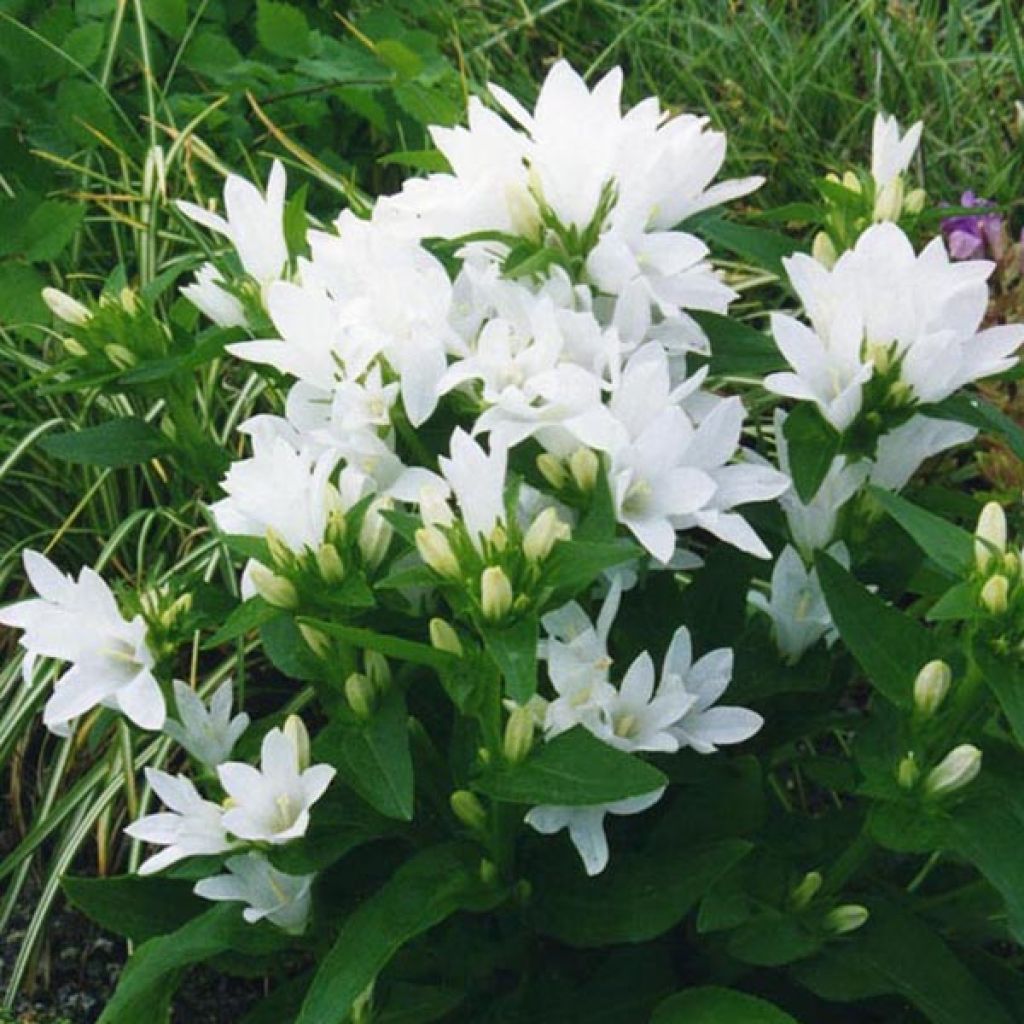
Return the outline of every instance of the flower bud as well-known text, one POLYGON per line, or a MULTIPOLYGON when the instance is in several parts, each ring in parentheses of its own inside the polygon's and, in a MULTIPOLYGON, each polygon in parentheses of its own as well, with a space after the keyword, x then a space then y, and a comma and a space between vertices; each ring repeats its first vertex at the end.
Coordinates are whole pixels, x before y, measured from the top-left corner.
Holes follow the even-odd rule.
POLYGON ((930 796, 936 798, 949 794, 966 786, 978 776, 981 767, 982 753, 977 747, 971 744, 961 744, 955 748, 934 768, 930 771, 925 780, 925 792, 930 796))
POLYGON ((387 660, 380 652, 368 649, 364 653, 364 662, 365 674, 377 692, 383 692, 387 690, 391 681, 391 671, 387 660))
POLYGON ((325 582, 329 584, 339 584, 345 579, 345 566, 337 549, 333 544, 323 543, 317 550, 316 559, 319 572, 325 582))
POLYGON ((480 879, 486 886, 492 886, 496 884, 499 878, 499 874, 496 865, 489 859, 483 858, 480 863, 479 872, 480 879))
POLYGON ((833 242, 828 234, 823 231, 819 231, 815 236, 812 245, 812 257, 827 268, 831 270, 837 259, 837 253, 833 242))
POLYGON ((265 533, 265 540, 271 559, 276 567, 283 570, 291 568, 294 562, 294 555, 281 534, 272 527, 268 527, 265 533))
POLYGON ((419 553, 425 564, 442 576, 449 578, 458 578, 461 572, 459 563, 448 539, 437 527, 429 526, 418 529, 415 534, 415 542, 419 553))
MULTIPOLYGON (((344 511, 340 506, 340 497, 338 507, 329 507, 324 534, 325 541, 336 546, 342 545, 347 532, 347 521, 344 511)), ((337 493, 333 486, 328 485, 329 489, 337 493)))
POLYGON ((496 566, 487 567, 482 573, 480 582, 481 590, 481 607, 484 617, 492 621, 500 620, 511 610, 513 602, 513 594, 511 584, 503 568, 496 566))
POLYGON ((134 353, 124 346, 116 343, 112 343, 104 346, 103 351, 110 363, 118 369, 125 370, 135 366, 138 360, 134 353))
POLYGON ((843 175, 841 180, 844 187, 855 193, 860 194, 862 190, 862 186, 860 180, 854 171, 848 170, 843 175))
POLYGON ((488 816, 486 810, 476 795, 467 790, 457 790, 451 794, 450 801, 451 808, 457 819, 469 829, 476 832, 481 832, 486 830, 488 822, 488 816))
POLYGON ((974 547, 976 567, 983 573, 988 570, 995 556, 1004 554, 1007 546, 1007 521, 1003 508, 998 502, 990 501, 983 508, 979 516, 975 532, 975 543, 974 547))
POLYGON ((982 588, 980 596, 982 605, 993 615, 1001 615, 1007 610, 1008 604, 1009 581, 1005 575, 997 574, 987 580, 982 588))
POLYGON ((376 694, 374 686, 366 676, 359 673, 353 673, 345 680, 344 690, 347 701, 357 718, 365 721, 372 716, 376 694))
POLYGON ((514 233, 527 239, 535 236, 541 223, 540 214, 537 204, 526 185, 516 182, 510 181, 505 184, 505 204, 514 233))
POLYGON ((299 771, 305 771, 310 765, 310 738, 303 721, 298 715, 292 714, 286 718, 283 727, 284 735, 289 739, 296 753, 296 760, 299 771))
POLYGON ((908 193, 905 198, 903 204, 903 212, 909 215, 914 216, 922 212, 926 203, 927 195, 924 189, 920 188, 915 188, 908 193))
POLYGON ((298 606, 298 595, 294 586, 289 580, 275 574, 260 563, 256 563, 251 566, 250 575, 253 584, 257 591, 269 604, 282 609, 292 609, 298 606))
POLYGON ((544 453, 536 458, 537 469, 545 479, 555 490, 559 490, 565 486, 568 480, 568 475, 562 460, 549 453, 544 453))
POLYGON ((855 904, 848 904, 835 907, 824 916, 823 923, 825 930, 835 935, 847 934, 860 928, 866 923, 869 917, 869 911, 864 906, 855 904))
POLYGON ((374 501, 367 509, 361 524, 358 540, 358 545, 364 561, 369 568, 376 568, 384 558, 391 543, 393 528, 379 512, 394 507, 389 498, 382 498, 374 501))
POLYGON ((916 785, 920 776, 920 770, 913 752, 908 752, 898 765, 896 775, 898 785, 902 788, 908 790, 913 789, 916 785))
POLYGON ((557 510, 552 506, 543 510, 535 519, 527 531, 523 541, 523 550, 527 559, 532 562, 540 562, 547 558, 556 542, 569 540, 570 532, 568 525, 559 518, 557 510))
POLYGON ((455 521, 449 501, 449 491, 437 484, 430 484, 421 488, 419 495, 418 503, 421 519, 425 525, 450 527, 455 521))
POLYGON ((874 206, 873 217, 876 222, 889 221, 898 221, 903 208, 904 186, 902 177, 898 176, 889 182, 877 193, 874 206))
POLYGON ((134 290, 128 287, 121 289, 118 298, 123 310, 128 314, 133 315, 138 311, 139 305, 137 296, 134 290))
POLYGON ((512 764, 517 764, 526 759, 533 745, 534 737, 534 716, 531 709, 526 706, 516 706, 511 712, 507 721, 504 734, 503 751, 505 759, 512 764))
POLYGON ((319 658, 327 659, 331 653, 331 642, 328 636, 321 631, 305 623, 299 623, 298 628, 303 639, 312 652, 319 658))
POLYGON ((432 646, 438 649, 462 657, 463 649, 457 633, 450 624, 439 618, 432 618, 429 624, 429 633, 432 646))
POLYGON ((1005 573, 1011 577, 1021 575, 1021 561, 1020 557, 1016 552, 1008 551, 1003 558, 1003 568, 1005 573))
POLYGON ((948 693, 952 680, 952 671, 944 661, 936 659, 927 663, 919 672, 914 682, 913 695, 916 709, 925 718, 931 717, 940 707, 948 693))
POLYGON ((87 355, 88 351, 84 345, 74 338, 69 336, 62 339, 62 343, 65 350, 68 354, 76 358, 81 358, 87 355))
POLYGON ((809 871, 803 878, 790 892, 790 902, 794 909, 801 910, 807 907, 819 891, 823 883, 823 877, 819 871, 809 871))
POLYGON ((584 492, 590 491, 595 486, 600 468, 600 462, 596 453, 591 448, 581 447, 573 452, 569 460, 569 468, 577 487, 584 492))
POLYGON ((507 547, 508 541, 508 535, 504 526, 500 522, 494 526, 488 539, 493 550, 498 553, 504 552, 507 547))
POLYGON ((92 315, 88 308, 64 292, 52 287, 44 287, 41 294, 44 301, 54 316, 64 322, 73 326, 83 326, 91 319, 92 315))

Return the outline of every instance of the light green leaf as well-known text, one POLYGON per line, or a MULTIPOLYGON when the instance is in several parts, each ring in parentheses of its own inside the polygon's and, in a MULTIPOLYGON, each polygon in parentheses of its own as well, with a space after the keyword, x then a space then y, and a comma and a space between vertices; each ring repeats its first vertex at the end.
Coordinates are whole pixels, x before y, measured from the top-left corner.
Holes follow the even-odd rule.
POLYGON ((283 614, 282 610, 271 605, 259 596, 255 596, 234 608, 224 623, 203 645, 204 649, 213 648, 244 635, 249 632, 260 627, 272 619, 283 614))
POLYGON ((662 772, 636 757, 618 750, 602 742, 581 727, 577 727, 543 744, 521 764, 496 768, 473 781, 474 788, 498 801, 534 805, 542 804, 576 806, 600 804, 647 794, 665 785, 667 781, 662 772))
POLYGON ((310 35, 308 22, 300 9, 290 4, 273 0, 258 0, 256 22, 256 31, 260 44, 268 51, 276 56, 291 59, 296 59, 309 55, 310 35))
POLYGON ((689 989, 674 995, 657 1007, 650 1024, 797 1024, 796 1019, 762 999, 729 989, 708 986, 689 989))

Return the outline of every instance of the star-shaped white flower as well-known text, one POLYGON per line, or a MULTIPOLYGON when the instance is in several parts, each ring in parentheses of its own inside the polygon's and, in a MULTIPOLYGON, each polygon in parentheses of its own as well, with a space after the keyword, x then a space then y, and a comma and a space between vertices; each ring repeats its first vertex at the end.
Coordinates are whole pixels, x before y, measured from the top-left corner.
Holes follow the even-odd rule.
POLYGON ((192 688, 180 680, 173 680, 175 703, 180 721, 167 719, 163 731, 208 769, 214 769, 229 758, 235 744, 249 725, 249 716, 244 711, 232 717, 232 682, 228 680, 221 684, 213 694, 208 707, 192 688))

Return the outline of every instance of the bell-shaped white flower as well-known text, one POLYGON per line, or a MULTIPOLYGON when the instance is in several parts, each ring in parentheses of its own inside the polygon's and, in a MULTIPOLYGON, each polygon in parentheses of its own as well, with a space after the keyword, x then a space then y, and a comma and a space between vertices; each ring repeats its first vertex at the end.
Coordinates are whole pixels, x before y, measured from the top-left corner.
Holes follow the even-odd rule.
POLYGON ((288 253, 284 230, 284 216, 286 177, 283 165, 275 159, 270 172, 265 196, 252 183, 237 175, 228 175, 224 189, 225 218, 191 202, 178 201, 177 208, 192 220, 228 238, 236 250, 246 272, 263 286, 279 278, 287 263, 288 253))
POLYGON ((481 550, 481 538, 489 538, 495 527, 506 522, 504 498, 507 464, 507 450, 492 442, 489 454, 461 428, 456 428, 451 437, 449 457, 439 457, 439 465, 442 475, 454 494, 464 523, 470 538, 477 550, 481 550))
POLYGON ((218 326, 223 328, 247 326, 247 321, 244 309, 240 301, 223 287, 224 280, 219 270, 211 263, 204 263, 196 273, 194 282, 181 288, 181 294, 218 326))
POLYGON ((956 421, 936 419, 922 415, 915 415, 910 420, 881 437, 870 470, 870 483, 893 492, 902 490, 925 460, 950 448, 973 440, 978 434, 977 428, 956 421))
POLYGON ((218 774, 221 784, 230 799, 224 815, 224 827, 240 839, 278 844, 285 843, 304 835, 308 827, 310 808, 323 795, 335 774, 333 766, 319 764, 303 769, 295 743, 279 728, 273 728, 264 738, 261 749, 261 765, 259 769, 241 762, 229 762, 218 765, 218 774))
POLYGON ((525 817, 525 822, 541 834, 550 835, 566 829, 583 862, 587 874, 593 876, 603 872, 609 861, 609 848, 604 826, 606 815, 625 816, 641 813, 654 806, 665 792, 664 787, 647 794, 605 804, 577 806, 557 806, 543 805, 532 808, 525 817))
POLYGON ((180 680, 174 680, 173 689, 179 720, 167 719, 163 731, 182 747, 199 763, 212 770, 229 758, 236 742, 248 727, 250 720, 248 714, 242 712, 232 717, 232 684, 228 679, 213 693, 208 707, 192 688, 180 680))
POLYGON ((293 876, 278 870, 262 854, 251 852, 229 858, 224 865, 228 873, 200 880, 194 887, 194 892, 201 897, 213 901, 241 902, 246 904, 242 914, 246 922, 253 924, 265 919, 289 934, 298 935, 303 933, 307 927, 311 905, 310 892, 315 875, 293 876))
POLYGON ((920 142, 924 122, 919 121, 910 126, 905 133, 901 135, 899 125, 895 117, 878 112, 873 120, 871 172, 877 188, 883 189, 907 170, 920 142))
POLYGON ((175 776, 147 766, 145 774, 148 783, 166 807, 166 811, 144 816, 125 828, 127 834, 136 840, 166 847, 142 863, 138 872, 143 875, 155 873, 187 857, 214 855, 230 850, 235 844, 226 833, 221 806, 203 798, 190 780, 181 775, 175 776))
POLYGON ((718 746, 743 742, 759 731, 763 724, 763 717, 743 707, 715 706, 731 682, 734 658, 732 650, 727 648, 715 649, 693 662, 690 634, 686 627, 680 627, 674 635, 664 660, 662 672, 662 687, 681 686, 695 698, 692 705, 675 724, 670 731, 681 747, 689 747, 701 754, 714 753, 718 746))
MULTIPOLYGON (((748 598, 753 606, 768 615, 772 623, 774 637, 779 650, 788 664, 794 664, 823 637, 830 646, 837 635, 816 571, 806 567, 801 557, 793 547, 785 546, 773 568, 768 598, 758 590, 751 591, 748 598)), ((827 550, 830 555, 845 566, 849 566, 849 556, 844 544, 836 543, 827 550)))
POLYGON ((42 714, 45 726, 59 735, 69 735, 72 721, 98 705, 118 710, 141 729, 158 730, 163 726, 166 712, 164 697, 152 672, 155 659, 147 644, 147 628, 140 614, 126 621, 109 586, 91 568, 83 567, 77 581, 59 571, 45 556, 27 549, 23 554, 24 571, 38 596, 0 609, 0 624, 25 631, 19 642, 28 653, 25 671, 30 671, 36 657, 56 658, 71 664, 59 678, 42 714))

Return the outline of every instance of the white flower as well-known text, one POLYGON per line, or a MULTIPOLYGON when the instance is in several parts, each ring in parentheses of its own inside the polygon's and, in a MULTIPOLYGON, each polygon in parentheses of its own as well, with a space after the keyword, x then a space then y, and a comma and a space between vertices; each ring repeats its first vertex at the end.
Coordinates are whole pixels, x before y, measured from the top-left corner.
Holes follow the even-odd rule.
POLYGON ((224 189, 226 219, 190 202, 178 201, 179 210, 194 221, 228 238, 235 248, 246 272, 263 286, 279 278, 288 260, 288 252, 284 232, 284 214, 286 179, 284 167, 275 159, 269 176, 265 198, 252 183, 237 175, 228 175, 224 189))
POLYGON ((329 480, 337 462, 337 453, 330 451, 316 455, 308 449, 297 449, 276 430, 272 422, 252 420, 246 428, 252 439, 253 454, 250 458, 234 462, 220 483, 227 496, 210 507, 220 529, 225 533, 263 537, 272 528, 292 551, 300 552, 305 548, 316 550, 322 542, 329 512, 340 503, 337 491, 329 480))
POLYGON ((243 913, 244 920, 252 924, 265 918, 289 934, 298 935, 305 931, 310 913, 310 893, 314 875, 293 876, 276 869, 260 854, 252 852, 230 858, 224 863, 228 873, 200 880, 193 889, 196 894, 208 900, 246 903, 243 913))
POLYGON ((214 692, 208 707, 191 687, 179 680, 174 680, 173 684, 175 700, 180 722, 169 719, 165 722, 164 732, 207 768, 214 769, 229 758, 234 745, 249 725, 249 715, 243 712, 231 717, 232 685, 228 679, 214 692))
POLYGON ((733 651, 727 648, 715 649, 693 663, 690 635, 686 627, 680 627, 674 635, 664 660, 662 672, 662 687, 681 686, 696 699, 670 731, 681 747, 689 747, 702 754, 714 753, 718 746, 743 742, 755 734, 763 724, 762 717, 749 709, 729 706, 714 706, 730 684, 733 668, 733 651))
MULTIPOLYGON (((833 540, 840 511, 865 483, 871 468, 869 462, 849 463, 844 456, 837 456, 833 460, 818 490, 808 503, 801 502, 794 486, 782 494, 779 501, 787 520, 791 535, 798 549, 809 559, 814 551, 826 548, 833 540)), ((787 416, 782 410, 776 409, 773 417, 774 431, 779 467, 788 476, 792 475, 784 426, 787 416)))
POLYGON ((275 728, 267 733, 261 746, 261 769, 239 762, 227 762, 218 766, 218 776, 230 802, 224 816, 224 828, 240 839, 278 844, 285 843, 304 835, 308 827, 310 808, 324 793, 336 773, 334 767, 322 764, 301 769, 297 747, 283 730, 275 728))
POLYGON ((194 282, 181 288, 181 294, 218 326, 223 328, 236 327, 245 327, 247 322, 243 306, 237 298, 222 287, 224 280, 219 270, 210 262, 202 265, 196 273, 194 282))
POLYGON ((902 390, 899 400, 916 403, 937 403, 969 382, 1006 370, 1015 364, 1014 352, 1024 339, 1024 325, 1010 325, 978 330, 989 302, 986 281, 994 264, 980 260, 951 262, 941 239, 936 237, 918 256, 898 225, 885 223, 868 227, 851 250, 842 255, 831 270, 801 253, 784 261, 792 283, 801 298, 812 328, 788 316, 773 314, 772 325, 776 342, 793 371, 768 375, 764 386, 781 395, 815 402, 836 430, 846 430, 862 410, 864 384, 876 373, 896 373, 902 390))
MULTIPOLYGON (((837 635, 816 571, 806 567, 801 557, 793 547, 787 546, 780 554, 773 568, 769 598, 758 591, 751 591, 748 598, 752 605, 770 617, 777 646, 788 664, 794 664, 823 637, 830 646, 837 635)), ((827 549, 830 555, 845 566, 849 566, 849 555, 843 543, 838 543, 827 549)))
POLYGON ((872 134, 872 154, 871 171, 877 188, 882 189, 905 172, 908 168, 920 141, 923 125, 921 121, 915 122, 902 137, 896 118, 877 112, 874 119, 872 134))
POLYGON ((441 473, 453 492, 470 539, 478 551, 482 549, 481 538, 489 538, 495 527, 506 522, 504 496, 507 467, 507 451, 492 441, 490 454, 460 428, 456 428, 451 437, 449 458, 442 456, 438 460, 441 473))
POLYGON ((84 566, 77 581, 59 571, 46 557, 28 549, 23 554, 24 569, 38 596, 0 610, 0 624, 24 630, 20 643, 29 654, 25 667, 29 672, 35 657, 55 658, 71 664, 61 677, 44 709, 43 722, 53 733, 70 735, 70 725, 76 718, 100 704, 120 711, 139 728, 157 730, 163 726, 166 712, 164 697, 151 669, 156 661, 146 642, 147 628, 141 614, 128 621, 122 616, 112 591, 95 571, 84 566))
POLYGON ((666 791, 663 787, 647 794, 600 805, 568 806, 537 806, 528 812, 524 820, 539 833, 547 835, 554 834, 563 829, 568 829, 570 838, 582 859, 587 874, 593 876, 602 872, 609 862, 609 848, 604 829, 604 820, 607 815, 625 816, 640 813, 654 806, 666 791))
POLYGON ((231 849, 234 844, 226 834, 221 806, 201 797, 192 782, 183 776, 174 776, 148 766, 145 770, 146 781, 169 810, 144 816, 125 828, 127 834, 137 840, 166 847, 140 864, 139 873, 145 875, 157 872, 184 858, 192 856, 215 855, 231 849))
POLYGON ((977 428, 956 421, 940 420, 916 414, 911 420, 880 437, 875 458, 870 470, 870 483, 888 490, 898 491, 903 489, 919 467, 925 460, 952 447, 972 440, 978 433, 977 428))

